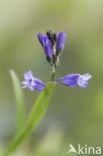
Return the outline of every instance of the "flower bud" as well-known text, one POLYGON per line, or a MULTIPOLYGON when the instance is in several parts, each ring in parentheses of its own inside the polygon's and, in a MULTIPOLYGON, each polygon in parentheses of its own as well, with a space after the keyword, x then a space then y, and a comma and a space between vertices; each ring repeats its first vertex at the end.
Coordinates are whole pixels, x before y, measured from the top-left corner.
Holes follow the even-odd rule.
POLYGON ((51 62, 53 57, 52 54, 52 46, 50 40, 49 41, 48 37, 43 36, 40 32, 38 35, 38 39, 41 44, 43 48, 48 62, 51 62))
POLYGON ((48 38, 51 42, 52 43, 52 47, 53 47, 57 40, 57 35, 54 30, 51 29, 47 31, 46 34, 48 38))
POLYGON ((58 35, 56 47, 56 54, 57 56, 63 51, 65 42, 65 32, 60 32, 58 35))

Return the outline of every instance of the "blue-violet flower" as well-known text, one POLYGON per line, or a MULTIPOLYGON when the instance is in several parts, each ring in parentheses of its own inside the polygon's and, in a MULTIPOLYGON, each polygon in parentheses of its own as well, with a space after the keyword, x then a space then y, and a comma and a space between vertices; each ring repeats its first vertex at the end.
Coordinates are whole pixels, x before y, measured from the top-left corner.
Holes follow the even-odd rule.
MULTIPOLYGON (((77 73, 75 73, 69 74, 55 81, 55 74, 56 68, 59 64, 59 61, 60 53, 64 50, 65 38, 66 35, 65 32, 61 32, 57 35, 54 30, 51 29, 46 32, 46 36, 44 36, 40 33, 38 33, 38 39, 42 46, 44 50, 47 60, 47 61, 51 63, 51 82, 52 80, 55 84, 55 85, 59 83, 57 82, 60 82, 65 85, 68 86, 75 88, 75 87, 80 86, 82 88, 87 88, 88 86, 88 80, 92 78, 92 75, 88 73, 84 74, 85 75, 81 75, 77 73)), ((22 88, 27 88, 32 91, 36 89, 37 90, 43 90, 45 86, 45 85, 40 79, 33 77, 32 71, 29 71, 24 73, 24 79, 25 79, 22 83, 22 88)))
POLYGON ((63 84, 71 87, 75 87, 73 88, 77 87, 77 85, 81 87, 82 88, 87 88, 88 86, 87 87, 88 83, 88 81, 91 77, 92 79, 92 75, 91 75, 88 73, 83 75, 77 74, 69 74, 58 80, 59 81, 63 82, 61 83, 63 84))
POLYGON ((38 39, 42 46, 45 52, 46 57, 48 61, 48 62, 52 63, 56 63, 57 61, 57 57, 60 53, 61 52, 62 52, 64 48, 65 38, 65 32, 61 32, 57 35, 54 31, 50 29, 51 30, 47 31, 46 36, 44 36, 40 33, 38 33, 38 39))
POLYGON ((64 50, 65 38, 65 32, 60 32, 58 35, 57 39, 56 50, 56 55, 59 55, 61 51, 62 52, 64 50))
POLYGON ((38 39, 40 42, 45 52, 46 57, 49 63, 50 62, 51 62, 53 56, 52 55, 52 46, 50 41, 46 35, 46 37, 44 36, 40 33, 38 35, 38 39))
POLYGON ((34 89, 38 90, 42 90, 44 87, 45 86, 41 80, 37 78, 33 77, 32 71, 29 71, 24 73, 24 78, 25 80, 20 83, 25 86, 20 87, 23 89, 27 87, 29 90, 34 91, 34 89))

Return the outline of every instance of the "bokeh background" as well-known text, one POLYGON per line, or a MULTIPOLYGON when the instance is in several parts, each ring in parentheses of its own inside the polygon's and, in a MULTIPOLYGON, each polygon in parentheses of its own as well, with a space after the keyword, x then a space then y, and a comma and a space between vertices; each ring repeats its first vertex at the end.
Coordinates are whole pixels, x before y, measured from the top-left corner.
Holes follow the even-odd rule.
MULTIPOLYGON (((25 156, 29 155, 42 156, 72 156, 72 154, 68 154, 69 148, 69 144, 73 144, 77 148, 78 144, 92 146, 99 146, 103 147, 103 0, 51 0, 53 1, 45 0, 0 0, 0 152, 11 142, 16 130, 16 107, 13 89, 9 71, 11 69, 15 70, 21 81, 23 80, 23 75, 25 71, 32 70, 35 76, 41 78, 46 84, 50 79, 50 66, 46 60, 43 50, 37 39, 37 33, 42 31, 43 35, 49 28, 53 28, 58 34, 61 30, 66 32, 66 39, 65 48, 61 58, 61 62, 56 74, 56 79, 69 73, 78 73, 82 74, 90 72, 94 76, 89 82, 89 87, 86 89, 78 88, 72 88, 61 85, 55 88, 45 116, 40 124, 30 137, 26 139, 13 155, 25 156)), ((35 101, 39 94, 37 91, 31 92, 26 89, 24 90, 25 102, 26 119, 35 101)))

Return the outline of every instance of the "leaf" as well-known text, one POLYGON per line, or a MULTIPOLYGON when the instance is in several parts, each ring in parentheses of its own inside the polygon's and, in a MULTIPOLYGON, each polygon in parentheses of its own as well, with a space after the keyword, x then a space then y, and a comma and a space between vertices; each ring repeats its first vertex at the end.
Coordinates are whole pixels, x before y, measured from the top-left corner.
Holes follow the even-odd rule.
POLYGON ((31 126, 35 127, 42 118, 43 115, 45 114, 47 107, 48 104, 51 96, 52 91, 54 87, 54 83, 52 82, 48 84, 47 85, 44 90, 43 90, 41 94, 37 100, 34 106, 33 107, 28 119, 26 125, 27 127, 31 125, 31 126))
POLYGON ((96 119, 100 121, 103 121, 103 87, 102 85, 99 89, 99 91, 98 89, 95 97, 94 100, 94 105, 93 106, 95 114, 96 119))
POLYGON ((3 156, 6 156, 13 152, 19 145, 30 133, 31 132, 33 131, 31 130, 35 130, 35 129, 40 122, 44 115, 47 109, 47 108, 50 98, 51 97, 54 86, 54 84, 55 83, 51 82, 50 83, 49 82, 41 93, 33 107, 31 112, 26 123, 24 130, 20 133, 18 135, 9 146, 7 150, 4 152, 3 156))
POLYGON ((25 113, 24 109, 25 111, 24 106, 24 97, 23 93, 21 89, 21 86, 18 78, 16 74, 13 70, 10 70, 10 73, 12 80, 14 91, 15 96, 16 100, 16 104, 17 114, 17 133, 19 133, 24 125, 24 120, 25 113))

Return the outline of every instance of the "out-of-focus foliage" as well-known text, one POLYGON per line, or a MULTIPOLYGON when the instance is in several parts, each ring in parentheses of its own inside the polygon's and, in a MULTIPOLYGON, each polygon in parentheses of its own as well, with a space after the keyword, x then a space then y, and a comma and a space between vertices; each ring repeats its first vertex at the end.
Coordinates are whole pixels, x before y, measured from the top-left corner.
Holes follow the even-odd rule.
MULTIPOLYGON (((31 69, 36 77, 38 77, 47 83, 50 79, 50 67, 46 60, 42 48, 37 39, 37 33, 40 32, 45 33, 45 31, 52 27, 57 32, 62 31, 66 31, 66 39, 65 48, 61 58, 61 63, 57 70, 56 76, 57 78, 65 75, 68 73, 78 73, 83 74, 88 72, 92 74, 93 78, 89 82, 88 89, 75 88, 66 87, 62 85, 59 85, 55 88, 51 102, 49 105, 48 110, 42 122, 38 127, 35 133, 27 140, 21 146, 17 151, 17 155, 28 155, 36 154, 36 156, 48 156, 48 153, 54 156, 58 155, 64 156, 68 155, 69 145, 70 143, 77 147, 77 143, 102 146, 103 142, 103 105, 102 99, 103 73, 102 71, 103 65, 103 0, 62 0, 64 1, 57 0, 53 1, 41 0, 8 0, 1 0, 0 3, 0 152, 12 139, 15 134, 16 128, 16 109, 14 96, 11 82, 9 74, 9 69, 14 69, 18 74, 21 81, 23 80, 23 73, 28 70, 31 69)), ((38 95, 38 91, 31 92, 26 89, 24 91, 26 102, 26 111, 28 115, 38 95)))
POLYGON ((17 133, 19 133, 24 126, 25 111, 25 106, 24 108, 25 103, 24 105, 25 101, 24 103, 24 97, 23 93, 21 89, 21 85, 18 77, 14 71, 12 70, 10 70, 10 73, 13 85, 15 98, 16 100, 15 99, 16 103, 15 101, 16 106, 17 114, 16 112, 17 120, 16 118, 17 122, 16 120, 17 126, 17 133))
MULTIPOLYGON (((16 150, 17 148, 24 140, 25 139, 29 136, 32 131, 35 130, 38 125, 43 118, 45 113, 46 113, 47 107, 50 100, 50 98, 52 94, 52 92, 54 88, 54 84, 55 83, 51 82, 47 84, 43 90, 35 103, 25 124, 25 126, 23 122, 22 125, 25 127, 19 127, 19 133, 17 133, 14 137, 13 141, 12 142, 6 149, 3 153, 2 155, 4 156, 8 156, 16 150)), ((17 86, 17 89, 19 85, 20 86, 19 82, 18 84, 18 79, 15 72, 13 71, 12 70, 11 75, 14 82, 15 79, 15 84, 14 84, 15 86, 13 87, 17 86)), ((18 94, 19 94, 21 98, 22 92, 20 94, 20 90, 18 89, 17 92, 16 97, 16 101, 18 98, 18 94)), ((22 114, 23 116, 24 112, 21 112, 21 110, 20 105, 18 109, 20 115, 22 114)), ((19 121, 20 119, 18 118, 19 123, 21 121, 19 121)), ((20 98, 19 102, 21 100, 20 98)), ((17 103, 18 105, 18 100, 17 103)))

